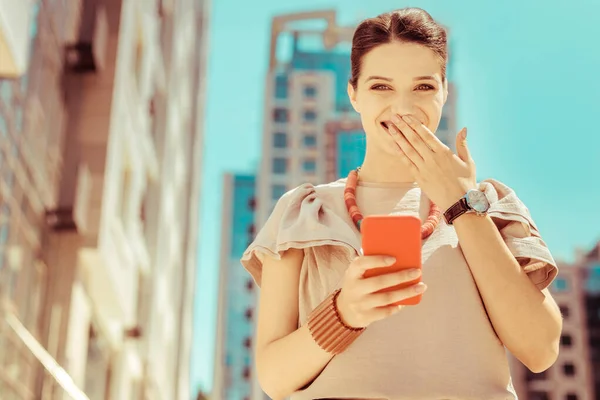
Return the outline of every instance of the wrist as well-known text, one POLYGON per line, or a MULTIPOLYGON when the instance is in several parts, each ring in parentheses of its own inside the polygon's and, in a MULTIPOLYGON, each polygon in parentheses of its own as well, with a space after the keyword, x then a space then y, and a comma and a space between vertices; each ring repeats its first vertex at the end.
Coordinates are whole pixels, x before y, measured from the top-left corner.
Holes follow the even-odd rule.
POLYGON ((334 307, 340 320, 342 324, 350 329, 362 329, 367 327, 365 326, 359 326, 356 324, 352 323, 351 318, 347 318, 350 314, 346 306, 346 302, 344 300, 344 293, 343 289, 339 289, 337 295, 333 297, 334 307))
POLYGON ((463 198, 466 193, 466 191, 459 194, 455 194, 442 199, 442 201, 438 203, 436 203, 437 205, 440 209, 442 213, 444 213, 451 207, 463 198))
POLYGON ((340 293, 339 289, 327 297, 309 316, 308 321, 308 328, 314 341, 325 351, 331 354, 336 355, 342 352, 358 338, 365 328, 353 328, 342 321, 337 305, 337 299, 340 293))
POLYGON ((476 185, 466 184, 468 185, 460 185, 447 191, 447 194, 441 199, 439 203, 436 203, 443 213, 455 204, 462 198, 471 190, 476 190, 478 189, 476 185))
POLYGON ((448 224, 452 225, 454 221, 466 214, 486 215, 490 207, 490 203, 484 191, 477 189, 469 189, 464 195, 446 209, 443 213, 445 219, 448 224))

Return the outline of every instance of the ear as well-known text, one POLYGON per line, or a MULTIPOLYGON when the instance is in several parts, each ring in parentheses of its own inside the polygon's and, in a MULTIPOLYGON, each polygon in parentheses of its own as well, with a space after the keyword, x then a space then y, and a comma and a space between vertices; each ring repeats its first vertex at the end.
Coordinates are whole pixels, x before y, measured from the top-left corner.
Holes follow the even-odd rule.
POLYGON ((356 95, 357 95, 356 91, 353 86, 349 83, 348 82, 347 91, 352 106, 356 112, 360 114, 360 112, 356 99, 356 95))

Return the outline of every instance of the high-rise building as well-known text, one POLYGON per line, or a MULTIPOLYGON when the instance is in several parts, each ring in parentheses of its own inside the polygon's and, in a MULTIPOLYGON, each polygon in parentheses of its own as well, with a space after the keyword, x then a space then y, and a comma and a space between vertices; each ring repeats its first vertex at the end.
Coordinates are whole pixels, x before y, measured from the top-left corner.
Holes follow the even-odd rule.
MULTIPOLYGON (((266 81, 266 86, 262 161, 257 182, 258 207, 257 212, 257 225, 262 226, 275 203, 283 193, 305 182, 323 183, 333 176, 339 176, 337 157, 340 145, 344 146, 345 140, 338 140, 342 133, 346 139, 360 140, 362 128, 359 117, 352 109, 347 94, 347 84, 350 72, 350 44, 354 28, 337 26, 335 10, 327 10, 278 16, 272 20, 270 58, 266 81)), ((364 155, 364 146, 345 146, 344 161, 339 164, 357 166, 364 155)))
POLYGON ((229 400, 250 399, 252 395, 252 346, 254 331, 256 288, 251 276, 241 267, 239 261, 245 249, 253 240, 255 233, 255 177, 251 175, 237 175, 227 174, 224 179, 223 208, 219 289, 217 335, 215 359, 215 380, 212 392, 212 399, 229 400))
POLYGON ((109 398, 114 399, 190 399, 189 364, 196 258, 203 101, 206 51, 207 6, 204 0, 73 0, 66 2, 1 0, 0 11, 0 55, 10 54, 11 62, 0 64, 0 305, 0 394, 7 399, 109 398), (6 18, 8 14, 32 22, 24 29, 6 18), (29 34, 24 52, 22 34, 29 34))
POLYGON ((520 399, 527 400, 584 400, 597 398, 600 391, 600 241, 592 250, 579 256, 574 264, 559 264, 559 273, 550 288, 551 293, 559 306, 563 317, 563 330, 560 343, 560 352, 556 363, 545 372, 534 374, 513 357, 511 366, 514 383, 520 399))

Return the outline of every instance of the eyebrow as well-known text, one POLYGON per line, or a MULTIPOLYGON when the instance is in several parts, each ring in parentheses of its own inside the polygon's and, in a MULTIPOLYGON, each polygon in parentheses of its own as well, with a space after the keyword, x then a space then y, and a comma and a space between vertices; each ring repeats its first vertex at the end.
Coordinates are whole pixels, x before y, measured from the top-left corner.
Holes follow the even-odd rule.
MULTIPOLYGON (((379 76, 370 76, 366 79, 366 83, 367 82, 371 80, 383 80, 388 82, 392 82, 394 80, 392 79, 387 77, 379 76)), ((437 80, 432 76, 420 76, 413 78, 414 81, 425 80, 437 80)))

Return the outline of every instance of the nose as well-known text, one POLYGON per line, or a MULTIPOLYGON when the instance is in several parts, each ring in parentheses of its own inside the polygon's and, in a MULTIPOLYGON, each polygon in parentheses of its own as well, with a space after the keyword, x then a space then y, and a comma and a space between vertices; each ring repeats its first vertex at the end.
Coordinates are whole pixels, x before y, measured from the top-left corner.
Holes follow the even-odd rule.
POLYGON ((408 114, 415 115, 415 111, 416 105, 414 99, 408 95, 404 94, 402 95, 398 95, 393 97, 390 104, 390 109, 393 115, 398 115, 402 116, 408 114))

